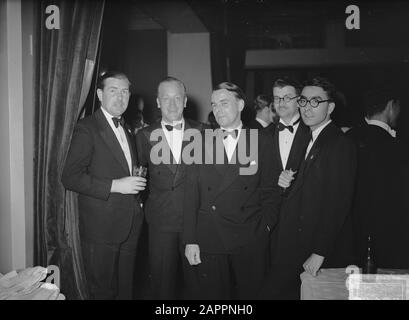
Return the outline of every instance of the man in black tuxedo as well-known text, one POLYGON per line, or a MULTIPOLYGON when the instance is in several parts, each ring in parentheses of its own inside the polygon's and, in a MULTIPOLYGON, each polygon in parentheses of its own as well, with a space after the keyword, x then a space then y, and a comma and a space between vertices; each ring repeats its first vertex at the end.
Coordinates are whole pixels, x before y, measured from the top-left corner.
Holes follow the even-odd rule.
POLYGON ((366 116, 365 123, 348 131, 347 136, 351 137, 356 144, 358 153, 358 164, 356 188, 353 210, 355 238, 357 251, 357 262, 361 265, 367 255, 367 238, 371 235, 371 252, 377 266, 383 268, 409 269, 409 255, 404 253, 409 252, 409 221, 408 208, 404 208, 408 195, 405 186, 409 180, 408 172, 409 158, 407 147, 395 137, 396 133, 392 128, 396 125, 400 111, 400 103, 398 95, 392 88, 380 87, 367 93, 365 101, 366 116))
POLYGON ((346 222, 352 200, 355 175, 356 157, 354 146, 330 120, 330 115, 336 106, 333 101, 334 95, 334 88, 326 79, 318 77, 306 82, 298 101, 303 121, 311 130, 311 138, 305 154, 305 158, 300 167, 292 188, 282 204, 275 237, 272 244, 273 260, 272 269, 263 292, 264 298, 287 299, 298 299, 300 291, 300 275, 304 270, 314 276, 323 265, 334 267, 344 267, 348 265, 347 256, 342 251, 348 239, 343 239, 348 233, 346 229, 351 226, 351 237, 353 227, 346 222))
POLYGON ((161 120, 138 132, 136 139, 140 164, 148 167, 149 179, 147 199, 145 205, 146 218, 149 226, 149 261, 151 282, 150 287, 150 299, 175 299, 181 297, 183 284, 180 278, 183 260, 184 262, 181 234, 183 227, 183 199, 185 190, 186 166, 182 158, 183 150, 189 141, 185 134, 186 130, 193 129, 202 130, 202 124, 183 117, 183 111, 186 106, 187 99, 185 86, 179 79, 168 77, 159 83, 158 90, 157 104, 161 112, 161 120), (159 164, 155 156, 151 156, 161 145, 163 149, 163 160, 159 164))
MULTIPOLYGON (((275 109, 280 118, 278 124, 275 128, 273 135, 273 145, 275 158, 273 163, 274 171, 274 179, 278 184, 280 174, 284 171, 294 179, 297 175, 298 169, 305 155, 305 151, 309 142, 310 130, 301 119, 297 102, 301 89, 301 85, 297 80, 287 77, 276 79, 273 85, 273 101, 275 109)), ((283 195, 287 195, 291 189, 291 185, 286 186, 288 187, 281 189, 283 195)))
POLYGON ((269 225, 274 225, 275 199, 272 171, 270 164, 273 158, 272 140, 260 130, 250 130, 242 126, 240 118, 245 102, 244 95, 239 87, 234 84, 226 82, 215 87, 212 94, 211 102, 215 116, 220 128, 214 131, 205 130, 202 145, 202 162, 189 166, 186 185, 184 215, 184 241, 186 245, 185 254, 192 272, 189 284, 192 298, 201 299, 254 299, 263 281, 268 261, 268 247, 269 225))
POLYGON ((272 101, 270 96, 264 95, 258 95, 254 102, 254 107, 255 117, 249 124, 250 129, 263 129, 269 127, 270 125, 274 125, 277 119, 277 115, 273 107, 272 101))
POLYGON ((118 72, 107 72, 99 79, 97 93, 102 107, 89 117, 79 121, 75 128, 63 171, 62 178, 63 185, 68 189, 78 193, 79 211, 79 229, 83 261, 86 275, 90 298, 95 299, 132 299, 133 277, 137 245, 143 216, 139 200, 136 194, 145 189, 146 182, 145 178, 131 176, 133 165, 136 165, 136 151, 132 140, 124 126, 121 116, 127 108, 130 94, 129 87, 130 83, 125 74, 118 72))

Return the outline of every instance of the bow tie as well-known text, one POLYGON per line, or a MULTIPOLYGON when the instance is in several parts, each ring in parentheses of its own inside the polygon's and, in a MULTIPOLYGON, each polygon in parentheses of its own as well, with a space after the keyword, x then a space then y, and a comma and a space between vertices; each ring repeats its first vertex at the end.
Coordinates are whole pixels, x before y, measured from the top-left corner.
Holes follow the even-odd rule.
POLYGON ((118 128, 119 124, 123 127, 124 127, 125 121, 122 117, 120 118, 113 117, 112 119, 114 124, 116 128, 118 128))
POLYGON ((233 131, 228 131, 223 129, 222 131, 224 135, 224 139, 228 137, 229 135, 233 138, 235 139, 237 138, 239 129, 231 130, 233 131))
POLYGON ((178 130, 182 130, 182 123, 180 123, 174 126, 170 125, 165 125, 165 127, 168 131, 172 131, 174 129, 178 130))
POLYGON ((293 126, 297 124, 299 121, 300 123, 300 118, 297 119, 299 120, 297 120, 291 125, 289 125, 287 126, 280 122, 278 124, 278 130, 280 131, 284 131, 282 130, 288 129, 292 134, 294 131, 294 130, 293 126))

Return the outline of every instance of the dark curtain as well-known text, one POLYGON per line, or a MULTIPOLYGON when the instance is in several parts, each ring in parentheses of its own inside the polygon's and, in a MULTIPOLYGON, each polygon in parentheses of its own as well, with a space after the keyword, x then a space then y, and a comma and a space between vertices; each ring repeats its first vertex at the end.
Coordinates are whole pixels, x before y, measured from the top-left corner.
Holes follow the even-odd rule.
POLYGON ((34 226, 35 230, 34 261, 37 266, 57 265, 60 270, 60 282, 61 292, 69 299, 83 299, 87 297, 84 274, 82 266, 77 225, 78 214, 76 194, 66 192, 60 181, 62 170, 74 128, 89 90, 91 82, 99 40, 104 5, 104 1, 64 0, 38 1, 37 6, 38 23, 36 34, 35 106, 34 135, 34 226), (46 18, 51 15, 45 13, 48 5, 58 6, 60 17, 60 29, 48 30, 45 24, 46 18))

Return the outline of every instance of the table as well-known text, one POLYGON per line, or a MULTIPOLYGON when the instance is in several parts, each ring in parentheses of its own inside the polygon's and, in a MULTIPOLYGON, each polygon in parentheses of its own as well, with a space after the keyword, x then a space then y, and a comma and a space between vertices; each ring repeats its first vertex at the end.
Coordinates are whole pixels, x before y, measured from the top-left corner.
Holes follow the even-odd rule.
POLYGON ((49 283, 43 283, 47 277, 47 268, 36 266, 37 267, 28 268, 18 271, 14 270, 4 275, 0 275, 0 300, 65 300, 65 296, 61 294, 59 289, 56 285, 49 283))
POLYGON ((301 300, 348 300, 349 293, 346 284, 347 279, 349 275, 345 272, 345 268, 338 269, 321 269, 317 277, 315 277, 304 271, 300 276, 302 282, 301 285, 301 300))
POLYGON ((362 275, 357 267, 353 268, 348 269, 344 268, 328 269, 321 269, 317 277, 315 277, 305 272, 300 275, 301 281, 301 300, 330 300, 367 299, 371 300, 375 299, 386 300, 394 299, 399 300, 409 300, 409 270, 393 269, 379 269, 377 275, 362 275), (352 269, 356 272, 348 278, 352 269))

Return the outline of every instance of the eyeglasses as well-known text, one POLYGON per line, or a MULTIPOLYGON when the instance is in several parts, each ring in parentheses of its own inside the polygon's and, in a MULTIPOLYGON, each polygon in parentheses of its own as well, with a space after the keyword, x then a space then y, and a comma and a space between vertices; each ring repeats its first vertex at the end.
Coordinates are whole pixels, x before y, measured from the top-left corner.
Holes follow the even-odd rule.
POLYGON ((308 102, 312 108, 316 108, 318 107, 320 103, 327 102, 331 101, 331 99, 324 100, 320 100, 317 98, 313 98, 309 100, 305 97, 301 96, 297 101, 298 105, 303 108, 307 106, 308 102))
POLYGON ((286 95, 283 97, 273 96, 273 100, 274 104, 278 104, 277 105, 282 101, 285 101, 283 102, 288 103, 292 100, 296 98, 298 98, 298 96, 292 97, 291 97, 287 95, 286 95))

